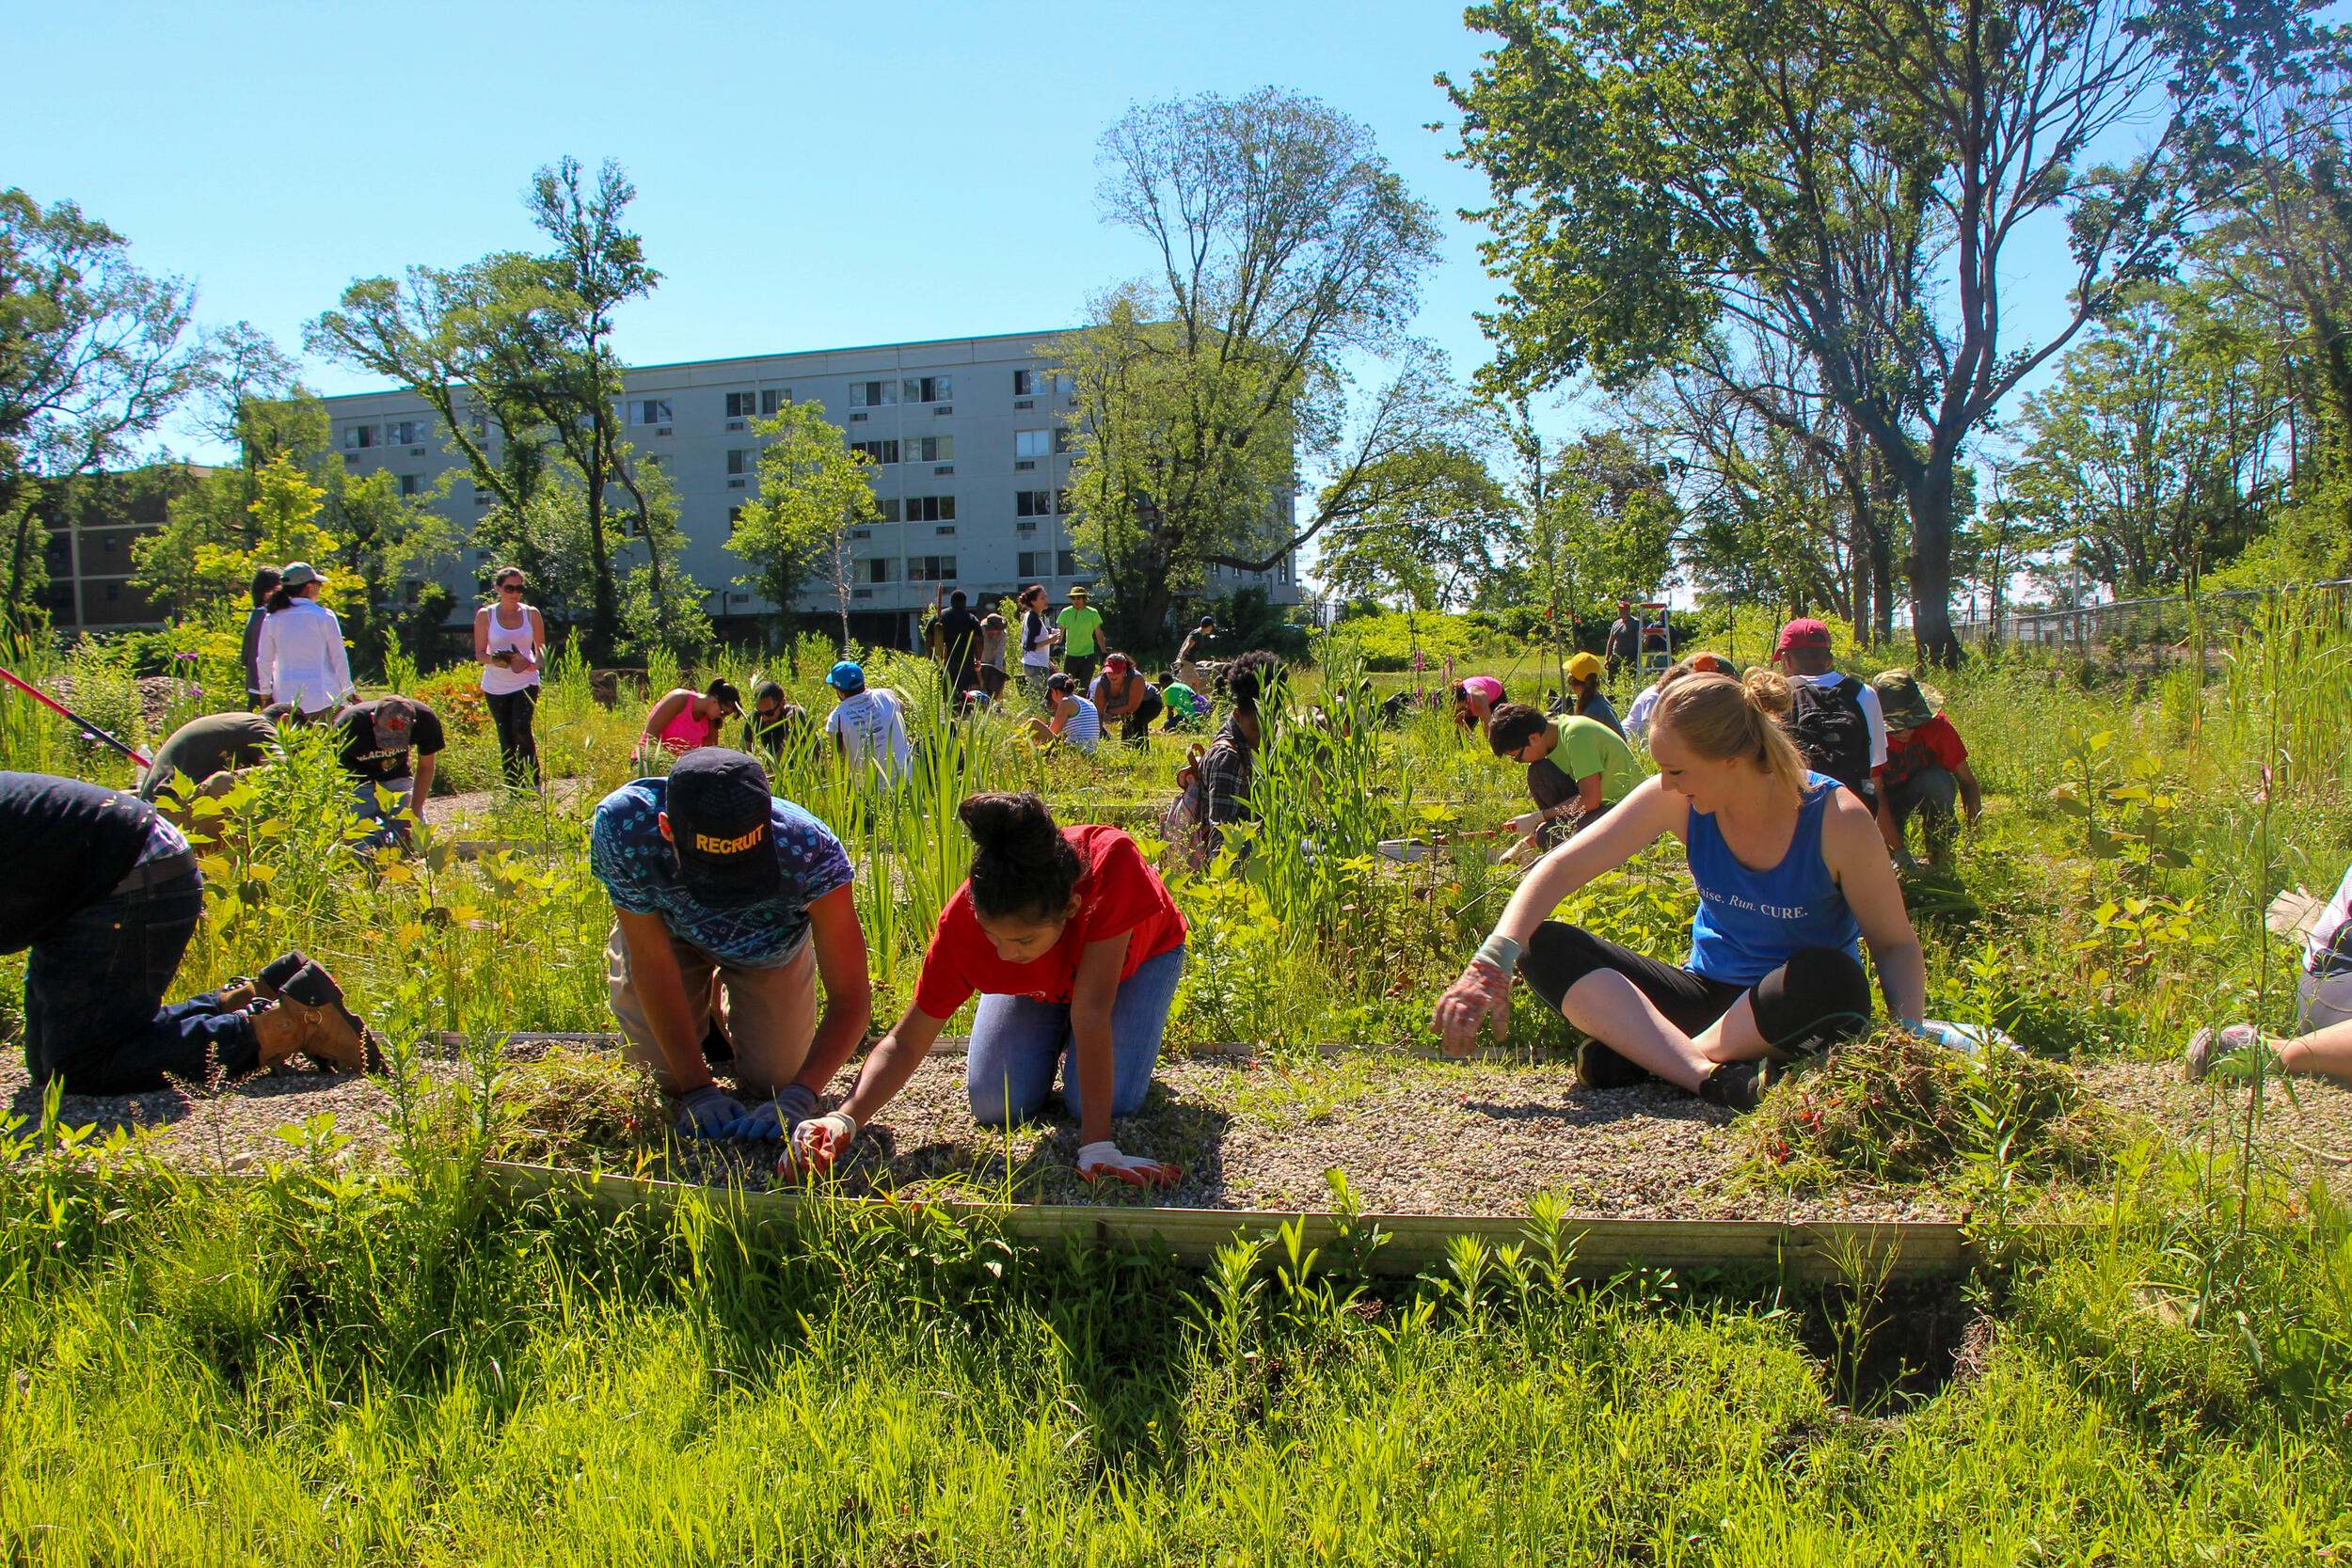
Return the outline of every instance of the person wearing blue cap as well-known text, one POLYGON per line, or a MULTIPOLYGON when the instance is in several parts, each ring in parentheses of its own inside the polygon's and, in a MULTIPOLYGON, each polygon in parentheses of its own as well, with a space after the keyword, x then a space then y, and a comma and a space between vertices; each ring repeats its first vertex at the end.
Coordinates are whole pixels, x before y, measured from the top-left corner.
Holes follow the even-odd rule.
POLYGON ((872 765, 893 784, 902 780, 911 767, 912 748, 899 698, 888 691, 868 690, 861 664, 844 659, 834 665, 825 679, 836 693, 837 706, 826 720, 825 732, 834 738, 838 752, 850 766, 872 765))
POLYGON ((755 757, 729 747, 688 751, 667 775, 626 784, 598 804, 592 831, 590 863, 616 910, 606 955, 612 1006, 626 1040, 625 1054, 674 1100, 678 1134, 780 1139, 818 1109, 818 1096, 863 1040, 872 1012, 866 950, 854 905, 850 860, 834 832, 801 807, 771 795, 766 770, 755 757), (716 1085, 702 1048, 715 1022, 734 1046, 737 1095, 716 1085), (824 982, 825 1011, 818 1018, 815 980, 824 982))

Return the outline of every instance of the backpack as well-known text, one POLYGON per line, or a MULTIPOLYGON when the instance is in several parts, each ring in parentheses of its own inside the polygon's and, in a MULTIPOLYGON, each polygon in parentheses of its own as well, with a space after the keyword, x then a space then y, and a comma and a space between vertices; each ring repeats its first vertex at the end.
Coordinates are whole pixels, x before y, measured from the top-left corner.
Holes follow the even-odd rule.
POLYGON ((1864 684, 1857 676, 1845 675, 1836 687, 1823 688, 1804 680, 1793 680, 1793 704, 1783 726, 1808 767, 1861 793, 1870 785, 1870 732, 1860 700, 1864 684))

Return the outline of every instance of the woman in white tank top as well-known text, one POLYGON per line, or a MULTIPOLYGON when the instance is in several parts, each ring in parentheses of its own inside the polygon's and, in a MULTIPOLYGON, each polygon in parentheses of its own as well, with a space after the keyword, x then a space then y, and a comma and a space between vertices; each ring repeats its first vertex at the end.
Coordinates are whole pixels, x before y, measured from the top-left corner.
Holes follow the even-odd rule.
POLYGON ((477 610, 474 625, 474 656, 482 667, 481 684, 498 733, 506 781, 510 785, 537 787, 541 778, 532 728, 546 639, 541 612, 522 602, 527 579, 518 568, 506 565, 494 574, 495 602, 477 610))

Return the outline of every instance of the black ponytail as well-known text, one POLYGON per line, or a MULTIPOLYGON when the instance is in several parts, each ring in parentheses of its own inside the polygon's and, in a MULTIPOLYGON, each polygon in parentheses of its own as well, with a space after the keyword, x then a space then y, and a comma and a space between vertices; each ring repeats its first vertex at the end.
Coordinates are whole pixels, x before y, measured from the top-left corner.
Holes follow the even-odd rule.
POLYGON ((1083 874, 1083 863, 1055 822, 1045 802, 1033 792, 976 794, 962 801, 958 814, 977 845, 969 880, 976 912, 987 918, 1034 918, 1041 921, 1060 919, 1083 874))

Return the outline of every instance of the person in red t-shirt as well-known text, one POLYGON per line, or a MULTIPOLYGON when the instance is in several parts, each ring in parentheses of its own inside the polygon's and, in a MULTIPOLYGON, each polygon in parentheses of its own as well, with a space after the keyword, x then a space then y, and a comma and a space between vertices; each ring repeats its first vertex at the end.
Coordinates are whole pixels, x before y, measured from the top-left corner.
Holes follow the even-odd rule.
POLYGON ((1904 833, 1911 815, 1919 814, 1931 864, 1942 865, 1948 858, 1956 801, 1972 829, 1981 810, 1981 788, 1967 761, 1967 750, 1948 719, 1940 711, 1943 699, 1931 689, 1922 687, 1909 670, 1894 669, 1880 673, 1870 684, 1878 693, 1887 730, 1887 755, 1880 779, 1878 813, 1882 833, 1899 860, 1910 860, 1904 833))
POLYGON ((1112 1179, 1141 1187, 1173 1185, 1182 1176, 1175 1165, 1123 1153, 1111 1139, 1111 1119, 1139 1111, 1151 1082, 1185 956, 1186 926, 1164 885, 1127 833, 1108 826, 1057 827, 1044 802, 1033 793, 996 793, 967 798, 958 814, 977 843, 971 876, 943 911, 922 965, 914 1005, 870 1054, 851 1095, 837 1112, 801 1123, 793 1151, 804 1171, 826 1169, 910 1078, 955 1011, 979 991, 967 1061, 967 1085, 974 1115, 982 1125, 1001 1126, 1030 1117, 1043 1104, 1061 1065, 1062 1099, 1079 1122, 1078 1170, 1089 1180, 1112 1179))

